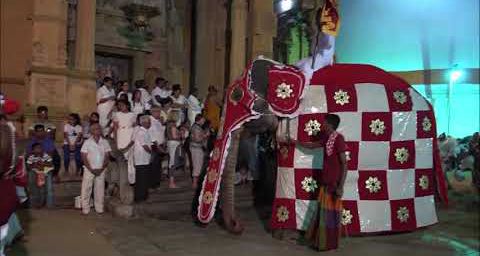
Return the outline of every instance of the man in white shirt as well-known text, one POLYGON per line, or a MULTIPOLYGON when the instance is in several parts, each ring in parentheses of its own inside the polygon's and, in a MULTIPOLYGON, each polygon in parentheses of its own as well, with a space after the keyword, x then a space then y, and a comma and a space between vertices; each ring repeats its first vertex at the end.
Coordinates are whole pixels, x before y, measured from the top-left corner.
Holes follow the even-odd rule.
POLYGON ((195 88, 193 88, 187 100, 187 116, 190 124, 194 124, 196 116, 202 112, 202 107, 203 109, 202 103, 198 100, 197 96, 198 90, 195 88))
POLYGON ((164 121, 162 120, 161 113, 161 107, 153 106, 151 112, 152 116, 150 117, 151 121, 151 126, 149 130, 152 140, 154 147, 152 155, 152 169, 151 182, 152 180, 151 188, 157 188, 160 184, 161 177, 162 171, 162 167, 161 163, 164 157, 161 157, 166 154, 165 141, 165 126, 163 125, 164 121))
POLYGON ((97 105, 97 112, 99 115, 99 123, 102 129, 104 135, 108 133, 108 126, 112 117, 112 113, 115 103, 116 98, 115 93, 113 87, 113 80, 109 77, 105 77, 103 84, 97 91, 96 95, 97 105))
POLYGON ((135 202, 139 202, 147 200, 148 195, 148 190, 151 184, 151 165, 152 143, 152 139, 150 134, 148 131, 151 125, 150 116, 146 115, 141 115, 139 118, 139 126, 136 130, 134 136, 134 162, 136 173, 134 191, 135 202))
POLYGON ((101 126, 97 123, 93 123, 90 128, 91 137, 84 143, 81 149, 81 152, 84 165, 84 169, 81 190, 82 213, 86 215, 90 212, 90 200, 92 192, 92 188, 93 186, 94 198, 94 207, 96 212, 100 214, 104 212, 104 201, 105 179, 105 171, 107 167, 111 148, 107 140, 103 139, 101 135, 101 126))

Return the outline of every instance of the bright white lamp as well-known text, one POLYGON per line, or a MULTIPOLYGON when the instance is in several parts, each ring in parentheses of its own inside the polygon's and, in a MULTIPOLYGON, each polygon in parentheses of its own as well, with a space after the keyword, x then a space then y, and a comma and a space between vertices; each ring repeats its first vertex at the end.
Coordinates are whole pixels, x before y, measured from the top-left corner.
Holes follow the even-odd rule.
POLYGON ((459 70, 454 70, 450 72, 450 79, 452 82, 456 82, 463 74, 463 72, 459 70))
POLYGON ((281 13, 288 11, 293 8, 294 2, 294 0, 280 0, 280 12, 283 12, 281 13))

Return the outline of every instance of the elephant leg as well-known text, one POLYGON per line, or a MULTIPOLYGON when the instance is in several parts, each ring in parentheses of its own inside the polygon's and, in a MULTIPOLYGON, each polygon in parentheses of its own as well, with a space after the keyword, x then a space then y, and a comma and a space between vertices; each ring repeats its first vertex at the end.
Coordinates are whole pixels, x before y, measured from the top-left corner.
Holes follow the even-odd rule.
POLYGON ((241 128, 232 133, 232 138, 229 152, 226 161, 226 165, 223 174, 221 188, 221 195, 222 215, 225 227, 228 231, 234 234, 240 234, 243 232, 244 228, 240 222, 235 215, 234 192, 234 179, 236 167, 240 136, 241 128))

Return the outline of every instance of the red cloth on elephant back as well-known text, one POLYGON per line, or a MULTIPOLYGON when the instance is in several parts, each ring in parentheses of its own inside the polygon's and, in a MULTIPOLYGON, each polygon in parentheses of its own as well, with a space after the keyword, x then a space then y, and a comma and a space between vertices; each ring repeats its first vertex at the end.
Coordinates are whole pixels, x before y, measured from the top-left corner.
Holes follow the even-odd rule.
POLYGON ((355 64, 337 64, 315 71, 306 88, 305 96, 300 104, 300 115, 290 115, 288 121, 280 120, 280 127, 289 131, 288 137, 299 143, 284 147, 282 157, 291 161, 281 161, 277 172, 276 195, 272 212, 271 228, 306 230, 315 211, 317 202, 311 199, 317 194, 321 184, 328 176, 322 178, 323 172, 329 169, 328 163, 320 160, 324 149, 306 149, 300 144, 314 141, 323 116, 329 113, 337 114, 341 120, 338 130, 344 137, 349 148, 346 153, 348 169, 344 189, 341 223, 349 235, 388 232, 412 231, 438 222, 435 204, 435 191, 443 202, 448 202, 444 177, 438 159, 435 118, 431 104, 404 80, 374 66, 355 64))
POLYGON ((11 215, 15 210, 18 204, 18 199, 16 194, 16 190, 14 181, 10 179, 0 179, 0 226, 5 224, 9 221, 8 220, 11 215))

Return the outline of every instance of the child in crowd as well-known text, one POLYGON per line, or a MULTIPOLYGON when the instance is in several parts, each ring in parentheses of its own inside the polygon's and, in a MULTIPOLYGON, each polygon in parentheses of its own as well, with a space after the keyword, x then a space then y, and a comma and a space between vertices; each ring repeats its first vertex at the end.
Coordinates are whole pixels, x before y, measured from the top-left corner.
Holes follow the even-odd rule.
POLYGON ((64 164, 65 172, 68 173, 69 171, 70 157, 73 152, 76 165, 76 173, 80 175, 81 171, 82 162, 81 161, 80 150, 83 140, 83 130, 80 124, 80 118, 78 114, 73 113, 69 115, 67 123, 64 126, 64 144, 63 148, 64 154, 64 164))
POLYGON ((26 163, 29 173, 29 185, 32 205, 35 207, 42 207, 46 203, 47 208, 53 208, 53 191, 52 176, 53 164, 52 157, 44 151, 43 146, 39 143, 34 143, 32 146, 32 153, 28 157, 26 163))
POLYGON ((94 199, 94 207, 96 212, 100 214, 104 213, 104 202, 105 180, 105 171, 109 162, 109 159, 111 148, 107 140, 102 137, 102 131, 100 125, 97 123, 92 123, 90 129, 91 137, 84 143, 81 149, 82 158, 84 163, 84 170, 81 189, 82 213, 85 215, 89 214, 90 210, 90 201, 93 187, 94 199))

